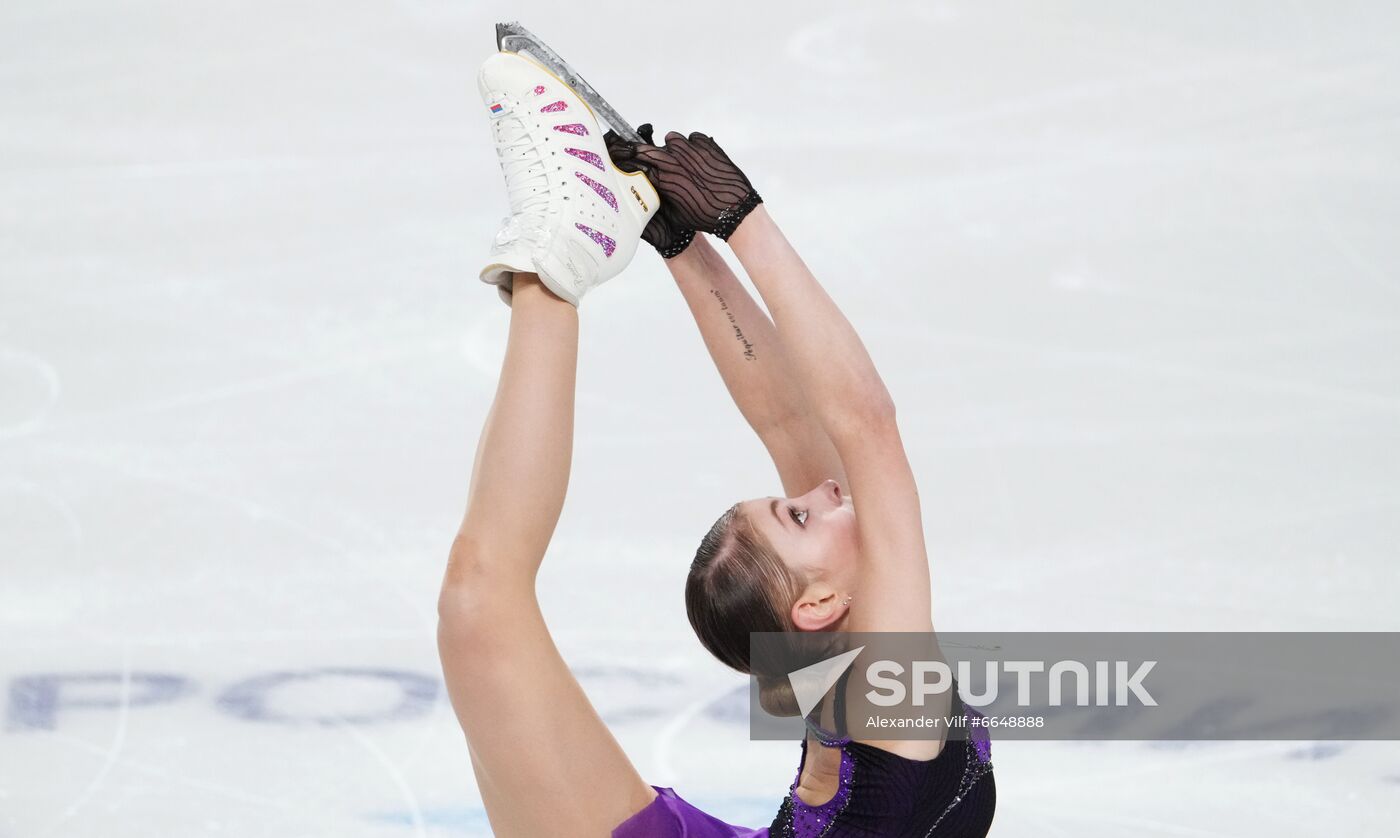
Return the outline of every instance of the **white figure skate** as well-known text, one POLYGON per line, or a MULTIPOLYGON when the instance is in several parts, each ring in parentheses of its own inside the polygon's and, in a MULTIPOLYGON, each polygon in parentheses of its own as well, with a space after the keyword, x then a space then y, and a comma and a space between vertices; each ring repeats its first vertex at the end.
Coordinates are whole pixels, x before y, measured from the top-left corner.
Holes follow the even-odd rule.
POLYGON ((480 279, 496 286, 508 306, 514 272, 536 272, 549 290, 576 306, 585 293, 620 273, 635 255, 641 232, 659 206, 659 196, 642 173, 627 173, 613 166, 604 144, 603 129, 587 103, 568 85, 528 55, 502 51, 488 58, 479 73, 479 84, 508 191, 511 213, 496 238, 480 279))

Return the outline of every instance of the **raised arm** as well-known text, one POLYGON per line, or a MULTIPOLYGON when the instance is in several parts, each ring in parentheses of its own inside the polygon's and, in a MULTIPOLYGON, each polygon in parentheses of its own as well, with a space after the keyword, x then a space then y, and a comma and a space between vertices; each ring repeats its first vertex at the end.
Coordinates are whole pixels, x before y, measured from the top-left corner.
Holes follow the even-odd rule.
POLYGON ((769 451, 787 496, 801 495, 829 477, 846 486, 848 480, 838 454, 804 394, 771 320, 704 236, 697 237, 683 252, 665 262, 689 307, 709 353, 738 409, 769 451))
POLYGON ((928 567, 918 493, 897 426, 893 402, 860 338, 770 217, 747 178, 710 137, 696 133, 687 138, 671 132, 664 147, 637 146, 636 156, 673 210, 690 228, 714 233, 728 240, 764 300, 798 384, 844 465, 857 515, 862 562, 857 604, 851 605, 849 629, 924 631, 932 628, 928 567))
POLYGON ((801 259, 762 205, 743 221, 728 241, 765 301, 797 377, 847 470, 851 496, 856 508, 863 563, 859 591, 860 605, 852 607, 849 628, 856 631, 927 631, 932 629, 930 580, 918 492, 897 425, 894 404, 858 334, 801 259))
POLYGON ((767 305, 800 384, 809 396, 814 412, 833 439, 862 436, 875 426, 884 431, 894 412, 893 400, 857 333, 773 221, 764 206, 758 206, 728 240, 767 305))
MULTIPOLYGON (((661 254, 692 314, 705 345, 736 406, 770 453, 786 495, 799 496, 828 478, 848 483, 839 455, 804 396, 770 319, 704 236, 700 236, 680 218, 672 205, 664 201, 643 232, 643 239, 661 254)), ((640 171, 639 144, 631 144, 609 130, 604 139, 615 164, 626 171, 640 171)), ((652 124, 644 123, 636 129, 648 145, 653 145, 652 124)))

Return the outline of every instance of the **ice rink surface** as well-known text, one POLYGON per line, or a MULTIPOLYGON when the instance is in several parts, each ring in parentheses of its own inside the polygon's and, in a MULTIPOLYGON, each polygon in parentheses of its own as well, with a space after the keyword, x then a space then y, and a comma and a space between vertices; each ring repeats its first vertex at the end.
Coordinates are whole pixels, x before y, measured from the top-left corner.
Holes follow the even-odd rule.
MULTIPOLYGON (((441 691, 434 639, 435 594, 503 346, 508 311, 474 275, 507 205, 473 80, 498 20, 519 19, 567 56, 630 120, 713 134, 748 171, 776 217, 861 331, 895 397, 920 486, 934 568, 936 623, 946 630, 1400 630, 1400 7, 1389 3, 771 3, 712 4, 18 2, 0 6, 0 692, 0 836, 487 836, 461 733, 441 691)), ((793 776, 795 745, 748 742, 741 678, 707 658, 683 617, 682 579, 701 534, 731 501, 781 491, 761 447, 732 407, 660 258, 646 249, 624 275, 584 301, 575 476, 540 590, 560 647, 643 774, 734 821, 766 825, 793 776)), ((998 836, 1390 836, 1400 812, 1400 746, 1393 743, 997 744, 998 836)))

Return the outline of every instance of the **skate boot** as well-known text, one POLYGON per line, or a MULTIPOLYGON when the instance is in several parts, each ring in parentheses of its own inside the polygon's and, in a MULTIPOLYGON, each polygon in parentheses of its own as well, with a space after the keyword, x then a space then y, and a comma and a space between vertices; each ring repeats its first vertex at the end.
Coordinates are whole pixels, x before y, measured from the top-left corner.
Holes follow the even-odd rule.
POLYGON ((517 53, 500 52, 485 60, 479 75, 479 90, 486 107, 499 161, 505 178, 511 213, 497 234, 486 265, 480 272, 480 280, 494 285, 509 306, 513 272, 536 272, 549 291, 576 306, 585 293, 620 273, 634 256, 642 231, 659 206, 658 194, 641 172, 628 173, 614 167, 609 157, 602 129, 590 108, 572 89, 534 60, 517 53))

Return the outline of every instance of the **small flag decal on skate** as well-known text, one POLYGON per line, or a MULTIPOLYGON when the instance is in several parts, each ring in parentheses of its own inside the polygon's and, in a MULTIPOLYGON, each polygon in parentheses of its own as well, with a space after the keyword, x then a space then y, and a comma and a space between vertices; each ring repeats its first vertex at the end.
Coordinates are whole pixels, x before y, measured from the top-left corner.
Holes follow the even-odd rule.
POLYGON ((491 115, 495 116, 503 113, 504 109, 503 105, 499 103, 490 105, 490 111, 491 115))

